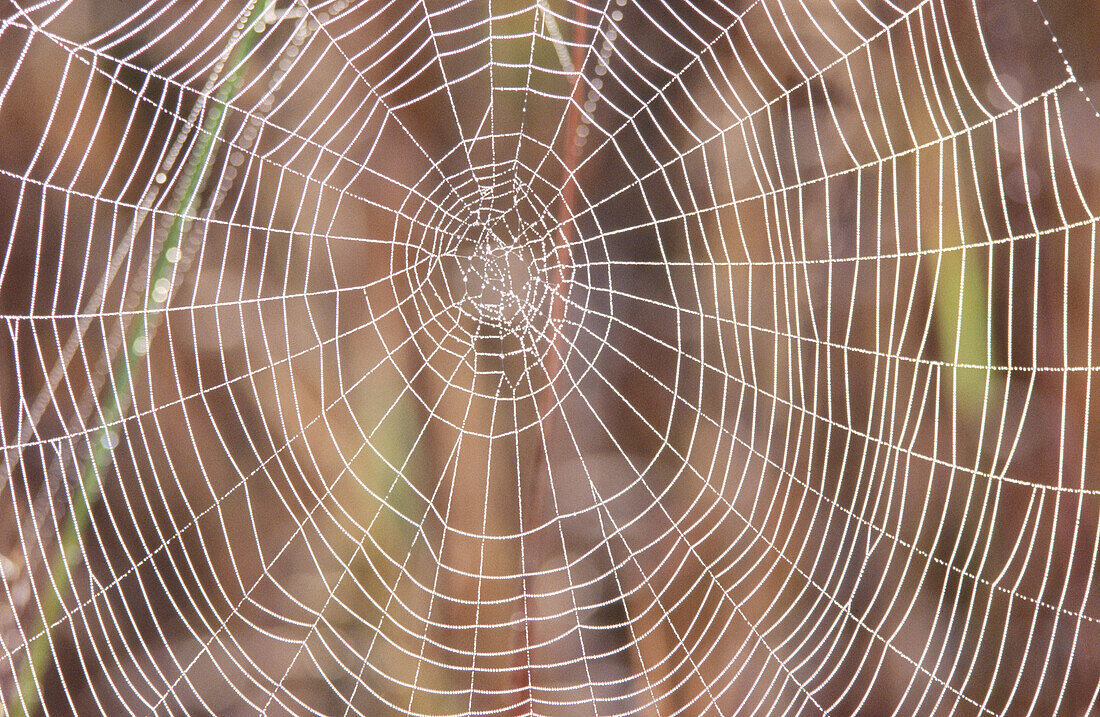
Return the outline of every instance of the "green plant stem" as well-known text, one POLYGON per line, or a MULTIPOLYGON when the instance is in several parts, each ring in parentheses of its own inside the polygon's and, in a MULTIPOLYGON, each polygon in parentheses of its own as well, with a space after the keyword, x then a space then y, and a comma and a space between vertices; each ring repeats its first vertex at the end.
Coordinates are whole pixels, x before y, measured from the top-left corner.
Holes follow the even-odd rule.
POLYGON ((224 65, 231 73, 219 85, 185 165, 186 184, 177 197, 171 211, 173 218, 160 251, 150 268, 149 281, 140 316, 126 337, 120 353, 111 364, 110 387, 103 399, 100 415, 100 425, 91 442, 90 450, 78 467, 78 489, 71 497, 72 508, 61 529, 58 551, 49 562, 49 581, 39 593, 39 614, 35 624, 26 634, 28 656, 19 670, 16 695, 7 712, 14 717, 28 717, 36 713, 40 705, 40 680, 49 666, 53 652, 51 635, 61 616, 63 596, 70 592, 72 572, 82 553, 80 537, 87 528, 91 513, 101 497, 101 478, 114 461, 114 449, 118 444, 124 416, 132 404, 132 378, 144 361, 151 338, 161 320, 170 291, 182 239, 191 222, 190 217, 202 198, 229 101, 236 93, 244 76, 245 61, 264 30, 264 19, 275 0, 256 0, 229 44, 224 65))
POLYGON ((988 288, 984 271, 985 263, 979 253, 960 244, 957 250, 944 252, 940 262, 936 298, 938 309, 935 313, 940 356, 945 360, 958 365, 953 371, 953 386, 959 409, 974 417, 986 403, 987 382, 1000 383, 1000 376, 982 367, 994 364, 988 344, 990 328, 988 319, 989 313, 988 288))

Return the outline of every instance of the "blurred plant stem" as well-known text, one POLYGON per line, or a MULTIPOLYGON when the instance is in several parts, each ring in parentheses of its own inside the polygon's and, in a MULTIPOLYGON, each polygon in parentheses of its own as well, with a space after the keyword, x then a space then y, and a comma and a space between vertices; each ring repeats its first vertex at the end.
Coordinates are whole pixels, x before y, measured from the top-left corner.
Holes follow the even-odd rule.
POLYGON ((994 365, 989 339, 990 335, 988 287, 983 272, 986 262, 981 261, 977 250, 969 250, 961 240, 954 250, 947 251, 950 245, 945 242, 945 250, 940 261, 936 294, 937 309, 935 313, 940 357, 955 365, 952 371, 955 396, 959 408, 971 415, 976 414, 986 403, 987 382, 991 393, 1000 381, 1000 375, 985 367, 994 365))
MULTIPOLYGON (((113 462, 123 419, 132 404, 132 378, 140 370, 170 294, 183 236, 191 222, 191 217, 201 202, 229 102, 239 89, 250 52, 263 32, 274 0, 254 0, 235 30, 223 55, 224 61, 214 71, 208 88, 216 87, 199 134, 194 140, 184 166, 180 188, 170 202, 168 212, 173 217, 158 255, 152 261, 141 313, 129 331, 118 355, 110 362, 109 387, 101 402, 98 428, 90 442, 90 451, 78 464, 78 490, 70 496, 72 508, 61 529, 58 551, 49 562, 49 582, 41 591, 35 590, 40 611, 34 626, 26 632, 27 656, 19 671, 17 685, 18 694, 10 702, 8 714, 14 717, 27 717, 36 713, 41 705, 41 680, 54 657, 52 634, 61 617, 63 595, 69 595, 73 569, 84 553, 81 538, 101 495, 102 477, 113 462), (218 83, 218 76, 224 69, 231 73, 218 83)), ((191 131, 190 125, 180 130, 185 135, 191 131)))
MULTIPOLYGON (((926 236, 940 238, 939 252, 928 256, 935 282, 933 321, 935 325, 939 358, 950 366, 950 384, 953 390, 953 411, 969 421, 978 421, 988 401, 987 396, 1003 396, 1005 380, 1003 373, 992 368, 999 362, 991 325, 992 316, 989 282, 987 278, 991 265, 991 258, 986 251, 967 247, 967 238, 980 235, 981 218, 971 209, 957 207, 957 223, 949 221, 949 210, 954 203, 945 195, 951 188, 940 183, 938 201, 939 210, 935 227, 926 221, 922 228, 926 236)), ((928 176, 935 177, 942 171, 942 156, 928 176)), ((978 438, 982 428, 976 425, 973 435, 978 438)))
MULTIPOLYGON (((569 78, 569 90, 564 127, 560 129, 563 145, 563 166, 556 228, 554 232, 554 253, 558 271, 553 284, 553 295, 550 313, 549 344, 543 363, 547 383, 536 400, 541 430, 549 434, 550 414, 559 395, 554 388, 555 377, 565 368, 563 364, 565 337, 562 329, 565 319, 567 286, 571 280, 573 235, 576 230, 574 214, 577 185, 576 174, 579 162, 578 128, 581 122, 580 109, 583 103, 584 73, 588 42, 586 20, 589 9, 582 4, 573 6, 571 47, 567 45, 561 29, 545 0, 540 0, 534 8, 552 40, 557 60, 569 78)), ((547 488, 544 481, 536 481, 542 463, 549 460, 545 440, 535 448, 527 464, 529 478, 517 474, 518 484, 527 487, 526 493, 521 493, 521 531, 543 522, 547 488)), ((526 596, 523 609, 524 629, 516 635, 522 649, 517 646, 514 669, 513 687, 519 699, 510 714, 525 715, 534 711, 534 677, 532 672, 530 619, 526 596)), ((525 575, 523 590, 525 597, 529 592, 525 575)))

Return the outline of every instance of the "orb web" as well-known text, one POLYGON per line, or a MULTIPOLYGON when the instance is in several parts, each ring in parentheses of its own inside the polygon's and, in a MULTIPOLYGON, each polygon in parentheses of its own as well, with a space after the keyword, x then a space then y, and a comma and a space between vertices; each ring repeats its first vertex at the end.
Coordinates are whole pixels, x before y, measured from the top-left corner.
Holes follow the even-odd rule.
POLYGON ((1092 382, 1099 115, 1088 44, 1100 14, 1051 2, 608 0, 129 2, 11 2, 0 21, 0 223, 0 445, 0 574, 0 697, 6 713, 539 715, 1085 713, 1094 708, 1100 680, 1094 571, 1100 538, 1092 382))

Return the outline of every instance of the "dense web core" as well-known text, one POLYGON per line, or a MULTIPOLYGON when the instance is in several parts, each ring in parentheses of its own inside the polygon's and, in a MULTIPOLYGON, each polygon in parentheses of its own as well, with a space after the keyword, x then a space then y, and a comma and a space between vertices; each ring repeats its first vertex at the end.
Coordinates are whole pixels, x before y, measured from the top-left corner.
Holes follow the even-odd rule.
POLYGON ((1049 0, 270 0, 234 1, 11 0, 0 22, 0 569, 0 696, 6 713, 635 715, 1087 713, 1100 687, 1100 604, 1094 582, 1100 536, 1100 459, 1091 427, 1100 414, 1092 388, 1100 128, 1086 77, 1100 11, 1049 0))

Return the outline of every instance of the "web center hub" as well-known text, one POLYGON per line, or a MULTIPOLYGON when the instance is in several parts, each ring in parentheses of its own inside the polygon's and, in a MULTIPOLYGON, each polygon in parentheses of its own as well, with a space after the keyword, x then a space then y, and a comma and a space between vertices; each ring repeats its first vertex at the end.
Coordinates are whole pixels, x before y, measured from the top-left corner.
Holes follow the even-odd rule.
POLYGON ((547 287, 544 276, 545 270, 532 248, 518 243, 504 241, 491 234, 481 238, 468 252, 460 254, 458 262, 464 308, 481 323, 511 333, 530 327, 535 316, 540 313, 547 287))

